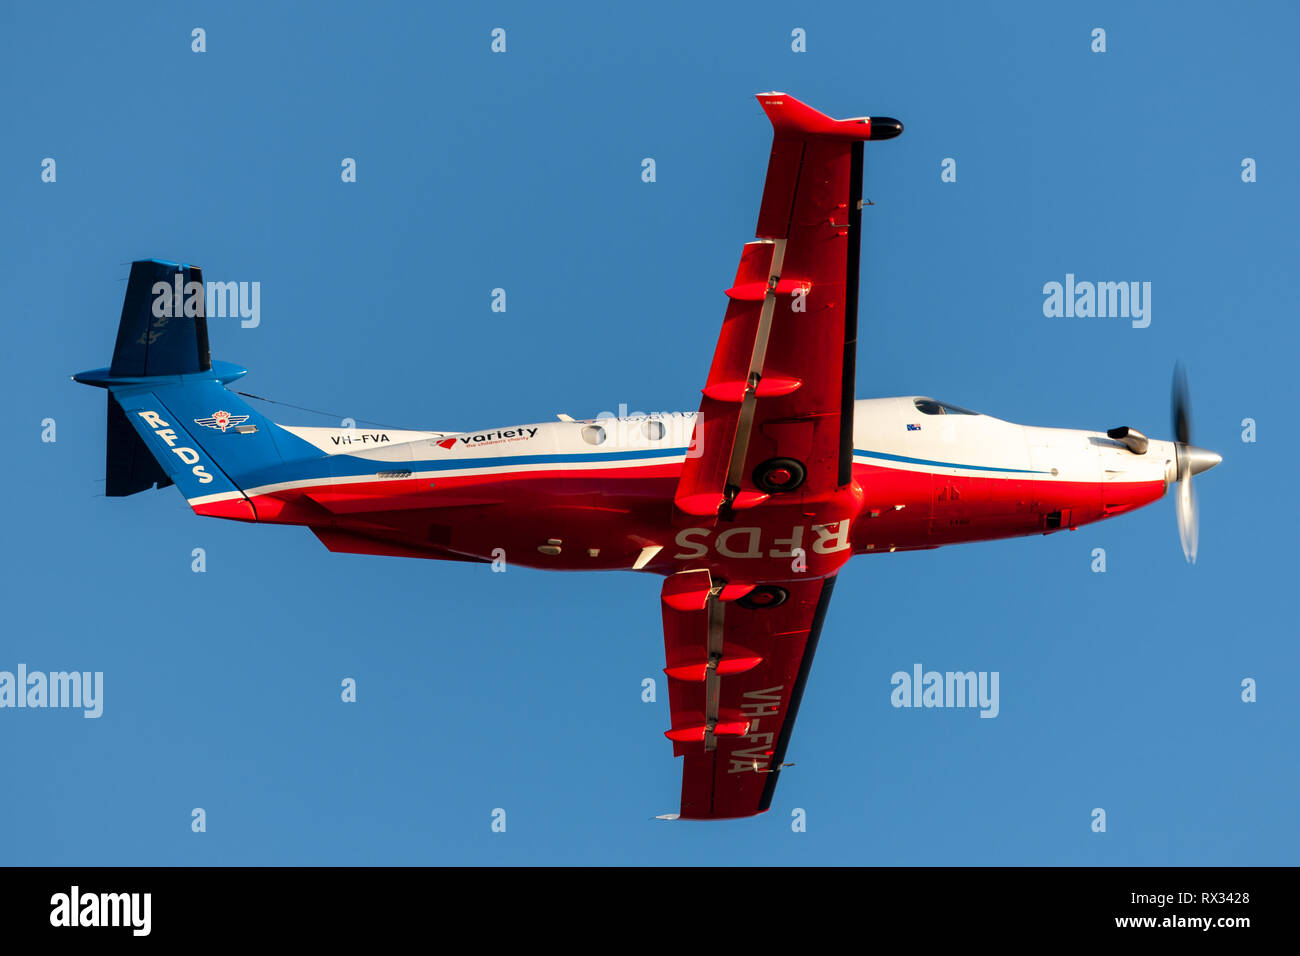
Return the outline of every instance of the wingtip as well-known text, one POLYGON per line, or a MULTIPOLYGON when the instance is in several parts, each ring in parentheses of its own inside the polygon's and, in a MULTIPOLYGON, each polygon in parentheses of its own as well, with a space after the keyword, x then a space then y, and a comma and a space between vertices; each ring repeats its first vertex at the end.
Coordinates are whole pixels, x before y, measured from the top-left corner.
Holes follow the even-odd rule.
POLYGON ((835 119, 817 110, 795 97, 783 92, 771 91, 755 95, 779 137, 796 138, 816 137, 835 140, 858 141, 894 138, 902 133, 902 125, 898 120, 888 117, 857 117, 846 119, 835 119))

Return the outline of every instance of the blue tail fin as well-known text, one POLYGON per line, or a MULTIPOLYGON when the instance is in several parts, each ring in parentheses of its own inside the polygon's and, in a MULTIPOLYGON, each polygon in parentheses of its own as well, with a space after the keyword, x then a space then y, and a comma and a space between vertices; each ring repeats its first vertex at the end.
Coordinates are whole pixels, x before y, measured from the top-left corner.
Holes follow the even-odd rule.
POLYGON ((132 265, 111 366, 73 376, 76 381, 108 389, 106 473, 106 495, 122 496, 175 483, 193 507, 222 516, 256 520, 255 509, 242 492, 283 463, 321 456, 318 450, 275 425, 224 386, 246 373, 241 367, 210 360, 201 268, 145 259, 132 265))
POLYGON ((200 267, 154 260, 141 260, 132 264, 110 371, 115 378, 189 374, 208 371, 211 367, 205 311, 205 288, 200 267))

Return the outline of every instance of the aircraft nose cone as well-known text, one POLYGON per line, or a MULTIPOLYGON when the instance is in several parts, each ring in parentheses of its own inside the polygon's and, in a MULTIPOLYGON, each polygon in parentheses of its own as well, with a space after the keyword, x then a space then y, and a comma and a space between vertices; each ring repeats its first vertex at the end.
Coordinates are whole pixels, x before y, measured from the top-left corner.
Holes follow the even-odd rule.
POLYGON ((1214 467, 1222 462, 1222 457, 1214 452, 1194 446, 1187 446, 1188 467, 1192 475, 1197 475, 1214 467))

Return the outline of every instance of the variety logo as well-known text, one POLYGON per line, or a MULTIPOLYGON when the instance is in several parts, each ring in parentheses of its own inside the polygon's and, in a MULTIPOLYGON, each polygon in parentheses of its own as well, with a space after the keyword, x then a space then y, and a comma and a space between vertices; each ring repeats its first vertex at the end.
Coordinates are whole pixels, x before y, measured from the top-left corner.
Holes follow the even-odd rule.
POLYGON ((523 426, 514 428, 454 437, 438 440, 435 444, 445 449, 452 449, 458 442, 466 446, 474 446, 507 442, 525 441, 531 439, 537 434, 538 428, 523 426))
POLYGON ((209 417, 194 420, 197 425, 219 429, 224 433, 228 427, 237 426, 247 421, 249 417, 248 415, 231 415, 228 411, 218 410, 209 417))

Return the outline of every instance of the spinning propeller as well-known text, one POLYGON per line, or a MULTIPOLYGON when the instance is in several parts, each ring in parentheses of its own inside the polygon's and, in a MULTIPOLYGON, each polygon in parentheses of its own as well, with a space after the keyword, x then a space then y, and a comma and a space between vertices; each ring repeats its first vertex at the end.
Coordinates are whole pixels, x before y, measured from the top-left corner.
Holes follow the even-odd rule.
POLYGON ((1187 377, 1182 363, 1175 365, 1172 390, 1171 407, 1175 444, 1176 466, 1175 480, 1178 484, 1175 500, 1180 539, 1187 563, 1195 563, 1198 543, 1198 516, 1196 500, 1191 481, 1192 477, 1215 466, 1222 461, 1221 455, 1192 445, 1191 409, 1187 377))

